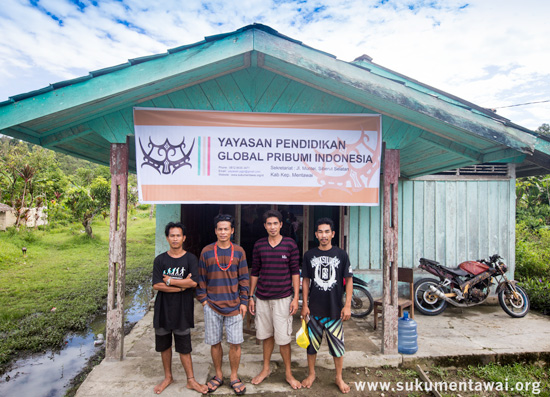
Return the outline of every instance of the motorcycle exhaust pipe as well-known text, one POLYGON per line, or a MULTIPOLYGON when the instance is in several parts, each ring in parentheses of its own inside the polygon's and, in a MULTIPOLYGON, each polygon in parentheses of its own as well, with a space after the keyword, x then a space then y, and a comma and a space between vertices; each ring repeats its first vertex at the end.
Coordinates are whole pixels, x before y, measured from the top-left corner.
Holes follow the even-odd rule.
POLYGON ((440 298, 457 307, 469 307, 469 305, 459 303, 452 299, 448 297, 440 290, 432 285, 430 287, 430 292, 431 292, 440 298))

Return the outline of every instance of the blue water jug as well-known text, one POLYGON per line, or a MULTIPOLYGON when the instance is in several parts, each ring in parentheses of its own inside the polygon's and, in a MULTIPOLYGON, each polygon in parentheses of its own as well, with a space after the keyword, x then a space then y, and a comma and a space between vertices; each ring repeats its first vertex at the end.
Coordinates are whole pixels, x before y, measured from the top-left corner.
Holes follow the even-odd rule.
POLYGON ((405 310, 403 317, 398 320, 398 352, 402 354, 413 354, 418 351, 417 334, 417 323, 412 319, 408 317, 409 313, 405 310))

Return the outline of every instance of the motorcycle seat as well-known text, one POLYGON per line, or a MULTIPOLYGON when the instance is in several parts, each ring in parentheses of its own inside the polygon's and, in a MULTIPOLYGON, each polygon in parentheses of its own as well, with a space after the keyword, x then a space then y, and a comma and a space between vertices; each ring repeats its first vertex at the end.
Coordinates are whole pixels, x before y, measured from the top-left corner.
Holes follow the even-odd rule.
POLYGON ((439 265, 439 261, 438 263, 437 261, 424 258, 420 258, 420 262, 424 262, 432 265, 439 265))
POLYGON ((465 271, 460 268, 451 268, 441 265, 440 264, 441 268, 442 268, 448 272, 453 274, 457 276, 466 276, 471 275, 469 272, 465 271))

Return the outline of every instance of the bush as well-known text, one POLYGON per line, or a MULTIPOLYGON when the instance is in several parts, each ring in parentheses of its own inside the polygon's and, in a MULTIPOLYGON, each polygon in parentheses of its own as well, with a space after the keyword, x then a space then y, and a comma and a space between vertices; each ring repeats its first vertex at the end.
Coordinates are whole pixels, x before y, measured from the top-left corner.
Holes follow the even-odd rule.
POLYGON ((515 275, 516 279, 550 277, 550 230, 544 229, 532 230, 525 222, 521 221, 516 224, 516 266, 515 275))
POLYGON ((531 308, 540 311, 544 314, 550 314, 550 278, 525 278, 518 284, 525 289, 529 297, 531 308))

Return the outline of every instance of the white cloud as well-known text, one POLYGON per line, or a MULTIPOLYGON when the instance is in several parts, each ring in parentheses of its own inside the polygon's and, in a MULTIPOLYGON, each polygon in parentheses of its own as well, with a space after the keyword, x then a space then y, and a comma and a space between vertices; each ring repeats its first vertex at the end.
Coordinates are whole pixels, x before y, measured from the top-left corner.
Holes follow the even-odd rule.
MULTIPOLYGON (((363 54, 371 55, 376 63, 485 107, 494 107, 550 99, 550 26, 546 19, 550 12, 550 3, 536 0, 439 0, 429 1, 391 0, 387 1, 361 0, 309 0, 305 1, 261 0, 226 1, 168 0, 157 2, 146 0, 122 0, 82 1, 83 9, 68 0, 39 0, 39 9, 22 0, 4 0, 0 16, 0 101, 12 95, 40 88, 50 83, 83 75, 89 71, 122 63, 128 59, 163 52, 170 48, 199 41, 208 36, 231 31, 254 22, 263 23, 303 43, 349 61, 363 54)), ((534 129, 544 122, 549 122, 550 104, 500 109, 498 113, 517 123, 534 129)))

